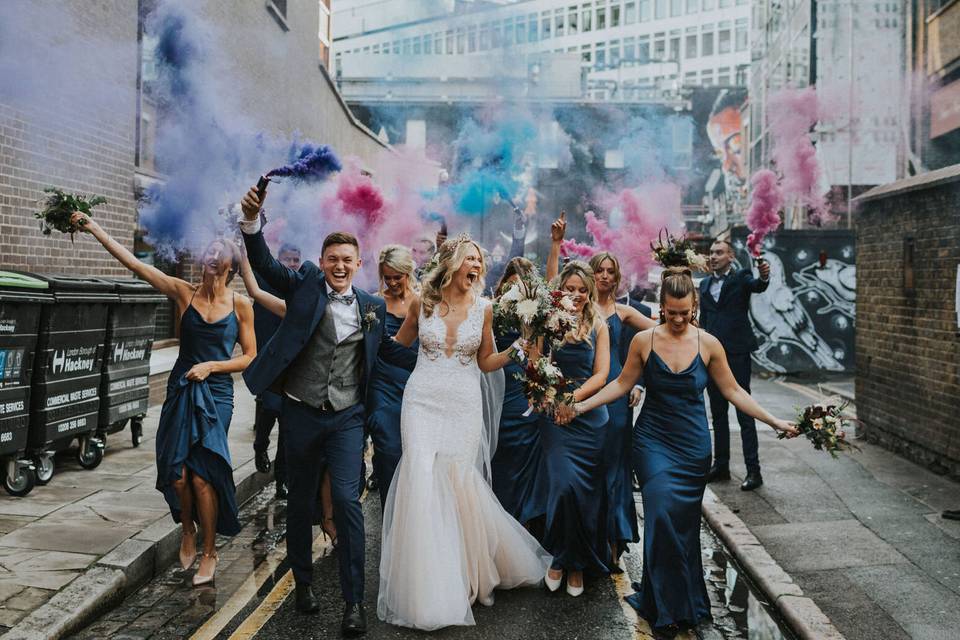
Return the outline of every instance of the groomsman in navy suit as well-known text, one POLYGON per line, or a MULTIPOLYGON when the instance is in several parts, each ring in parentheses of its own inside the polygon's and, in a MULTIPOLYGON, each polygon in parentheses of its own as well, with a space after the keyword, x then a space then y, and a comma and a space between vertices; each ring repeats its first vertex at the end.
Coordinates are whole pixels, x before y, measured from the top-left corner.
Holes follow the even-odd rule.
POLYGON ((294 272, 271 255, 260 228, 260 193, 253 187, 242 200, 244 219, 240 225, 252 269, 285 299, 287 312, 276 332, 243 374, 245 382, 253 395, 272 389, 283 397, 279 422, 284 435, 288 482, 287 547, 296 586, 296 609, 304 613, 315 613, 320 607, 312 588, 312 526, 321 473, 320 459, 325 460, 331 476, 334 517, 337 529, 340 586, 345 605, 340 630, 349 637, 365 633, 367 626, 364 604, 364 523, 359 497, 365 418, 364 398, 381 345, 388 341, 383 331, 386 310, 384 301, 352 285, 353 276, 362 265, 357 238, 347 233, 332 233, 324 239, 319 266, 307 260, 294 272))
MULTIPOLYGON (((749 393, 751 377, 751 353, 759 347, 748 317, 751 295, 765 291, 769 283, 769 264, 763 261, 758 268, 760 277, 756 279, 750 269, 735 270, 732 265, 734 258, 732 245, 724 240, 716 240, 710 248, 710 264, 713 274, 700 282, 700 315, 702 328, 717 338, 724 348, 730 368, 738 384, 749 393)), ((707 389, 710 400, 715 448, 714 463, 708 474, 708 482, 730 480, 729 464, 730 450, 729 438, 728 403, 711 379, 707 389)), ((754 490, 763 484, 759 460, 756 424, 752 417, 737 411, 747 475, 741 485, 743 491, 754 490)))

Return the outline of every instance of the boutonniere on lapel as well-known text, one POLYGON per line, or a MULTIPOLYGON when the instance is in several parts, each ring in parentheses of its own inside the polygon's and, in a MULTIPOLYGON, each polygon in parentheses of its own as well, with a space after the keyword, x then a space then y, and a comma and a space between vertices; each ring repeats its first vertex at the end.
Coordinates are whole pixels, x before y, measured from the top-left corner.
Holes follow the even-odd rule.
POLYGON ((364 312, 362 318, 364 330, 368 332, 375 328, 379 322, 376 312, 378 306, 374 304, 368 304, 364 306, 364 312))

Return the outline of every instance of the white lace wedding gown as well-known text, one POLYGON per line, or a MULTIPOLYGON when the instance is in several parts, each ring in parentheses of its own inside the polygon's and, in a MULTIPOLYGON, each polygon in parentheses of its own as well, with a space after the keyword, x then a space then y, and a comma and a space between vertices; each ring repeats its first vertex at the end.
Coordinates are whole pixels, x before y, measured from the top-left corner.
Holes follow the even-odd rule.
POLYGON ((507 589, 540 582, 551 559, 530 534, 503 509, 482 474, 478 462, 483 425, 480 372, 476 359, 483 327, 484 309, 491 302, 478 297, 457 332, 457 338, 452 354, 445 353, 446 325, 437 314, 419 318, 420 355, 405 388, 401 413, 402 456, 389 491, 384 516, 377 616, 391 624, 428 630, 455 625, 475 625, 471 605, 477 600, 488 606, 493 604, 495 588, 507 589))

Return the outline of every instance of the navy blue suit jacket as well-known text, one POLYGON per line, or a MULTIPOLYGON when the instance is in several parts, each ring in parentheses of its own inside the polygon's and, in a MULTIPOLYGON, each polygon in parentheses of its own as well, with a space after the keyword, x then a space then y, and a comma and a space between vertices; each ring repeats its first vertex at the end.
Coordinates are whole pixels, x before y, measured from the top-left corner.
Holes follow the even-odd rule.
MULTIPOLYGON (((244 372, 243 377, 252 394, 257 395, 266 390, 282 391, 283 375, 311 337, 324 314, 328 300, 322 270, 314 263, 307 261, 296 272, 284 266, 271 255, 262 233, 243 235, 250 263, 254 271, 286 301, 287 312, 276 332, 244 372)), ((365 396, 381 344, 387 340, 383 330, 386 310, 384 300, 354 287, 363 320, 364 342, 364 371, 361 397, 365 396), (372 310, 377 320, 369 324, 365 318, 372 310)))
POLYGON ((748 268, 730 272, 722 286, 719 300, 715 301, 710 292, 710 286, 714 279, 714 275, 704 278, 700 283, 700 321, 703 329, 717 338, 727 353, 740 354, 749 353, 757 349, 758 344, 748 317, 750 296, 755 293, 761 293, 767 289, 769 283, 756 278, 748 268))

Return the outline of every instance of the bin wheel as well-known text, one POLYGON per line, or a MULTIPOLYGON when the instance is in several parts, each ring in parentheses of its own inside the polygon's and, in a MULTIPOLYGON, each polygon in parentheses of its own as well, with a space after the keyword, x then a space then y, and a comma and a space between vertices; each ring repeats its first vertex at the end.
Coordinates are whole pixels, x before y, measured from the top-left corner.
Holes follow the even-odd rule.
POLYGON ((77 453, 77 460, 81 467, 88 470, 96 468, 102 461, 104 457, 104 449, 88 438, 85 442, 82 441, 77 453))
POLYGON ((131 419, 130 426, 132 443, 134 447, 139 447, 143 439, 143 431, 142 420, 138 419, 131 419))
POLYGON ((17 465, 16 474, 12 479, 8 474, 4 478, 4 488, 9 495, 17 497, 22 497, 28 495, 32 490, 36 483, 36 475, 33 469, 28 466, 21 466, 17 465))
POLYGON ((41 455, 33 457, 33 461, 35 468, 36 484, 42 486, 49 483, 54 473, 55 466, 53 456, 41 455))

